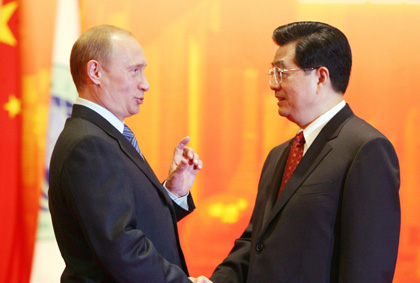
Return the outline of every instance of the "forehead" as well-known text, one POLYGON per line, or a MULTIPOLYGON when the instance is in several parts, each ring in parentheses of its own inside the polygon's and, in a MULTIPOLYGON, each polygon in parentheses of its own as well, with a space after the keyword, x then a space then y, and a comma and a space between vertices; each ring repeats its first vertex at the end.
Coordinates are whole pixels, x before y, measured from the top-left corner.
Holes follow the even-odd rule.
POLYGON ((273 60, 272 65, 275 66, 283 68, 289 68, 292 66, 296 66, 295 61, 295 50, 296 42, 290 42, 290 43, 280 46, 279 47, 276 52, 273 60))
POLYGON ((146 65, 147 64, 145 56, 142 48, 135 38, 125 35, 116 35, 111 38, 112 42, 112 47, 113 51, 112 52, 113 56, 112 61, 124 61, 129 62, 132 64, 146 65))

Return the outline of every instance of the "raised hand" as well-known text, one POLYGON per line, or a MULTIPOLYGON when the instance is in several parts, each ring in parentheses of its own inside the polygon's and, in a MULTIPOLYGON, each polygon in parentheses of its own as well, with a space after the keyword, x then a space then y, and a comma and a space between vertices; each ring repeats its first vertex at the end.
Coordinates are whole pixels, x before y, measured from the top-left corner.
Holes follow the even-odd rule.
POLYGON ((172 162, 170 166, 169 173, 168 177, 166 181, 166 188, 178 197, 181 197, 187 195, 195 180, 196 175, 198 171, 202 169, 203 164, 198 155, 194 151, 194 150, 186 146, 190 140, 190 137, 185 137, 179 142, 174 151, 174 154, 172 162))

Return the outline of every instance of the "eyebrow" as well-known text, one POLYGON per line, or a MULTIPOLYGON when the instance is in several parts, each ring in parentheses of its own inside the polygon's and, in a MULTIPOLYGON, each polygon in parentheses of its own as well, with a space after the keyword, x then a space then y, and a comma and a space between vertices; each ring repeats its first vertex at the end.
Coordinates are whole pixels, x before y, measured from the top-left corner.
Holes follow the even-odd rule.
POLYGON ((279 61, 275 61, 271 63, 273 67, 276 66, 276 67, 281 66, 279 67, 285 68, 285 65, 283 60, 277 60, 279 61))
POLYGON ((145 68, 147 65, 147 63, 141 63, 137 64, 134 64, 129 66, 130 69, 135 68, 145 68))

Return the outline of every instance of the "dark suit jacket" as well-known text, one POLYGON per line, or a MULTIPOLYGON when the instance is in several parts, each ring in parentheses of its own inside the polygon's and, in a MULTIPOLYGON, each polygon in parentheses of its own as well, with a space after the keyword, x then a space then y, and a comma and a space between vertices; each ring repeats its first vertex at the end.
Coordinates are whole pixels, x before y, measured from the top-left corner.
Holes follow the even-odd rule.
POLYGON ((63 131, 58 139, 51 159, 49 181, 49 203, 55 235, 66 266, 61 278, 63 282, 190 282, 187 277, 188 272, 178 238, 177 221, 195 208, 191 198, 188 199, 190 211, 186 211, 174 204, 152 170, 123 135, 102 117, 90 109, 80 105, 74 105, 72 117, 67 120, 63 131))
POLYGON ((276 198, 290 147, 291 140, 273 149, 267 157, 262 172, 255 206, 250 223, 241 237, 237 239, 231 252, 222 264, 217 267, 211 279, 216 283, 229 282, 308 282, 315 283, 320 282, 373 283, 392 282, 398 249, 400 224, 399 182, 399 166, 397 156, 391 143, 380 133, 364 121, 355 116, 347 105, 325 125, 304 156, 277 201, 276 198))

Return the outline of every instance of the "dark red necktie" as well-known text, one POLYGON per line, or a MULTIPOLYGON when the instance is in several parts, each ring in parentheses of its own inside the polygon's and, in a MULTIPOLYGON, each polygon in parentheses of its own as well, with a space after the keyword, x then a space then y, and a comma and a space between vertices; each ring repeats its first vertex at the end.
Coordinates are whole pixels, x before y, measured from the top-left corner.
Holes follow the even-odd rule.
POLYGON ((297 166, 301 160, 303 155, 305 140, 304 136, 303 135, 303 130, 296 135, 296 136, 293 141, 289 154, 283 176, 280 189, 278 195, 279 196, 283 190, 297 166))

